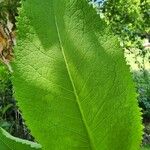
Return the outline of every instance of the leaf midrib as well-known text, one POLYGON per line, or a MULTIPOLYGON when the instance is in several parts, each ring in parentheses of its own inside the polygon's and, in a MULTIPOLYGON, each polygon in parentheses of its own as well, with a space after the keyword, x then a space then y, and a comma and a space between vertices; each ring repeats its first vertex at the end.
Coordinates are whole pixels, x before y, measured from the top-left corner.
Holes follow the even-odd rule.
POLYGON ((81 106, 78 95, 76 89, 71 73, 69 67, 66 56, 64 50, 61 38, 59 29, 57 21, 57 18, 55 14, 54 16, 55 22, 57 34, 61 50, 65 63, 66 67, 69 77, 70 81, 72 85, 73 89, 74 92, 73 92, 75 96, 78 107, 81 114, 82 120, 87 131, 88 137, 90 144, 90 149, 92 150, 96 150, 96 148, 93 140, 92 135, 88 126, 86 122, 86 120, 81 106))

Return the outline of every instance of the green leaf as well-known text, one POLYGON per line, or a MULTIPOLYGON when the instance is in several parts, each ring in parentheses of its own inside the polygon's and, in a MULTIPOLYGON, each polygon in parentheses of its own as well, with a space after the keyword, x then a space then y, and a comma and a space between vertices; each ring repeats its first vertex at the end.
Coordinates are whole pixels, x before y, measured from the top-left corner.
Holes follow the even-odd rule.
POLYGON ((20 139, 12 136, 4 130, 1 128, 0 129, 0 150, 41 150, 41 146, 39 144, 35 143, 25 140, 20 139))
POLYGON ((13 108, 13 104, 9 104, 3 108, 2 111, 2 115, 4 115, 12 106, 13 108))
POLYGON ((18 20, 18 32, 17 45, 15 49, 16 58, 13 66, 14 72, 14 79, 13 79, 15 94, 19 105, 28 126, 31 130, 33 135, 42 145, 44 150, 133 150, 138 150, 140 147, 142 131, 140 112, 137 103, 135 89, 129 69, 124 60, 123 52, 120 48, 117 38, 113 36, 110 30, 97 14, 95 10, 84 0, 27 0, 22 2, 22 6, 18 20))

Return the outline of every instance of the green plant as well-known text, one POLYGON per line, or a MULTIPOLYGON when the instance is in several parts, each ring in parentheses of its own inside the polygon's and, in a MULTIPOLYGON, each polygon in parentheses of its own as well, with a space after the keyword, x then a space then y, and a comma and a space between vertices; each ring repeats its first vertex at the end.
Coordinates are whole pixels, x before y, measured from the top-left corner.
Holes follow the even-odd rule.
POLYGON ((13 96, 13 93, 11 79, 11 73, 12 71, 10 63, 9 63, 13 55, 13 51, 12 51, 15 39, 15 16, 17 16, 17 8, 20 4, 20 0, 1 0, 0 3, 0 53, 0 127, 2 127, 14 136, 19 137, 24 139, 33 140, 32 136, 30 135, 28 130, 27 130, 19 111, 17 105, 16 107, 16 102, 13 96))
MULTIPOLYGON (((113 31, 115 35, 117 34, 121 40, 122 43, 125 48, 136 48, 143 49, 143 44, 141 39, 146 38, 148 38, 150 34, 150 27, 149 29, 150 19, 149 20, 150 15, 149 12, 150 4, 148 0, 125 0, 127 1, 121 0, 98 0, 100 1, 95 1, 98 7, 97 6, 98 11, 103 18, 105 19, 108 24, 110 24, 113 31)), ((90 0, 88 1, 93 1, 91 0, 90 0)))
POLYGON ((13 93, 11 79, 11 75, 7 68, 7 67, 2 64, 0 64, 0 127, 2 127, 7 131, 13 135, 24 139, 24 138, 29 140, 33 140, 25 126, 19 111, 17 105, 16 107, 16 102, 13 96, 13 93))
POLYGON ((0 14, 0 22, 4 25, 6 25, 9 19, 15 26, 15 18, 17 14, 17 7, 21 6, 20 5, 20 0, 1 0, 0 3, 0 11, 1 9, 0 14))
POLYGON ((149 122, 150 118, 150 71, 148 70, 146 71, 145 69, 145 74, 141 71, 135 71, 134 74, 134 78, 137 84, 137 87, 138 91, 137 91, 139 94, 139 98, 138 96, 140 107, 144 109, 143 110, 144 122, 149 122))
POLYGON ((3 150, 35 150, 37 149, 41 150, 41 146, 38 144, 28 141, 17 138, 16 138, 12 136, 11 135, 1 128, 0 129, 0 149, 3 150))
POLYGON ((5 66, 4 67, 1 63, 0 65, 0 126, 4 128, 8 131, 9 131, 11 125, 9 121, 8 123, 6 112, 7 113, 9 109, 13 107, 13 103, 14 103, 13 99, 9 97, 7 93, 11 94, 12 96, 12 94, 9 90, 8 92, 8 88, 7 85, 10 84, 10 80, 9 79, 10 75, 8 71, 5 66))
POLYGON ((84 0, 43 0, 27 0, 22 2, 22 6, 18 20, 18 43, 15 50, 16 59, 13 65, 14 75, 13 81, 15 93, 20 108, 28 126, 36 139, 42 146, 43 150, 77 150, 81 149, 92 150, 136 150, 140 148, 142 131, 140 113, 136 99, 135 88, 128 67, 125 63, 123 55, 116 37, 112 35, 111 31, 99 17, 89 4, 84 0))
MULTIPOLYGON (((128 63, 131 67, 131 69, 133 73, 133 77, 136 84, 137 92, 139 93, 139 97, 138 98, 140 107, 143 109, 143 116, 144 120, 150 120, 150 77, 149 79, 150 73, 150 60, 150 47, 145 42, 146 38, 150 43, 150 12, 150 4, 149 0, 95 0, 94 3, 96 6, 98 11, 105 21, 110 25, 112 30, 115 35, 118 35, 119 38, 122 46, 125 50, 125 55, 128 63)), ((92 2, 94 1, 92 0, 88 0, 92 2)))
POLYGON ((150 146, 148 145, 144 146, 143 145, 142 150, 150 150, 150 146))

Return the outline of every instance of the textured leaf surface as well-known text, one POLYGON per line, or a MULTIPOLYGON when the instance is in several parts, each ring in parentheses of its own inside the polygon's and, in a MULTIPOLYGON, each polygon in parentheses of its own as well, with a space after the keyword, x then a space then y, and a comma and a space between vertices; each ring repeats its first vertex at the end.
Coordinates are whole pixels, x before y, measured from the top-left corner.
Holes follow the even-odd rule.
POLYGON ((14 78, 13 80, 15 88, 16 96, 19 105, 28 126, 36 138, 42 145, 44 150, 139 150, 141 135, 141 127, 140 112, 137 104, 135 90, 128 67, 126 65, 123 55, 123 51, 119 48, 119 44, 116 38, 111 33, 109 29, 96 13, 91 6, 89 6, 85 0, 27 0, 22 2, 22 6, 18 20, 18 43, 15 51, 16 57, 14 67, 14 78))
POLYGON ((16 138, 12 136, 4 130, 1 128, 0 129, 0 150, 41 150, 41 146, 40 145, 26 140, 21 140, 23 139, 16 138))

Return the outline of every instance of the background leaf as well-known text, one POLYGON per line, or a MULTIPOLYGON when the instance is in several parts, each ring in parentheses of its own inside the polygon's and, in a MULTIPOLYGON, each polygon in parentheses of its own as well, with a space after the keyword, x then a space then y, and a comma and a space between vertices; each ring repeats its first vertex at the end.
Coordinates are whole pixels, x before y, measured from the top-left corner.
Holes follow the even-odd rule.
POLYGON ((26 140, 21 140, 23 139, 16 138, 12 136, 4 130, 1 128, 0 129, 0 149, 3 150, 41 150, 41 146, 40 145, 26 140))

